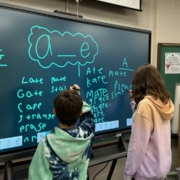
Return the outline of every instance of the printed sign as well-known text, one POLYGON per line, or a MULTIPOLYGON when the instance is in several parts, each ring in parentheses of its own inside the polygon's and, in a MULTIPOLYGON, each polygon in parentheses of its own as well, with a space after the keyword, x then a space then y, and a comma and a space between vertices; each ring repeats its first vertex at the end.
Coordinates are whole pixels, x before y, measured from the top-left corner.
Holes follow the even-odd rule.
POLYGON ((180 74, 180 53, 165 53, 165 74, 180 74))

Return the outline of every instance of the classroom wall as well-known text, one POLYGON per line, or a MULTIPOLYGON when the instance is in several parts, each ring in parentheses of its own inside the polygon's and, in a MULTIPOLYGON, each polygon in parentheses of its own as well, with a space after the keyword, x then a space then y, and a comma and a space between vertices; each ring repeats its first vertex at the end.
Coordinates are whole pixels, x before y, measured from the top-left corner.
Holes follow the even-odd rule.
MULTIPOLYGON (((130 27, 134 27, 136 28, 150 30, 152 31, 151 58, 151 63, 156 66, 157 62, 157 43, 161 42, 168 43, 176 43, 180 42, 180 10, 179 12, 180 4, 180 0, 142 0, 142 12, 136 11, 131 10, 116 6, 100 3, 93 0, 82 0, 79 4, 79 14, 83 15, 83 18, 97 21, 130 27)), ((55 10, 59 10, 72 13, 77 13, 77 5, 75 1, 65 0, 0 0, 2 2, 21 6, 26 7, 52 12, 55 10)), ((122 179, 122 176, 125 162, 125 158, 123 158, 118 161, 112 180, 122 179)), ((173 138, 172 143, 173 158, 172 169, 173 171, 177 165, 177 158, 178 160, 177 151, 177 140, 173 138)), ((91 178, 105 165, 99 165, 89 169, 91 178)), ((95 179, 98 180, 103 180, 106 178, 109 166, 95 179)), ((2 170, 0 173, 0 180, 2 177, 2 170)))

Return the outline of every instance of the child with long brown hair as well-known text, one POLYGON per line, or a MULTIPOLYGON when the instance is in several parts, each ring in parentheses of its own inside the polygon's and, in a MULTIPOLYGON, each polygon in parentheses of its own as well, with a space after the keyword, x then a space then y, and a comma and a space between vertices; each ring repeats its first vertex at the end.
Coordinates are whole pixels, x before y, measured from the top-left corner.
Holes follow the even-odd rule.
POLYGON ((136 104, 134 113, 132 119, 133 119, 132 130, 131 136, 128 149, 128 155, 127 157, 124 175, 124 180, 130 180, 133 178, 136 180, 164 180, 169 172, 171 165, 171 134, 170 121, 173 117, 174 113, 174 106, 170 98, 170 96, 165 86, 165 84, 158 70, 154 66, 149 64, 146 64, 139 67, 136 71, 133 77, 132 84, 132 94, 131 99, 133 99, 136 104))

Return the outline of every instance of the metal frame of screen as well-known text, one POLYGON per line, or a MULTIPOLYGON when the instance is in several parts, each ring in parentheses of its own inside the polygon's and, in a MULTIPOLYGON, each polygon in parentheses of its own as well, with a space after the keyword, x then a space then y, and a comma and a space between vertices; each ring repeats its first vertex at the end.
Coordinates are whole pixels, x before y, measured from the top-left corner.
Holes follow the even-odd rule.
POLYGON ((104 0, 99 1, 101 0, 94 0, 97 1, 99 3, 103 3, 115 6, 123 7, 124 8, 133 10, 137 11, 141 11, 142 13, 142 0, 138 0, 140 1, 140 5, 139 9, 129 7, 121 5, 120 5, 113 3, 103 1, 105 2, 102 1, 104 0))
MULTIPOLYGON (((149 38, 149 47, 148 62, 146 63, 150 63, 151 45, 151 31, 138 29, 121 26, 114 25, 106 23, 97 22, 95 21, 87 20, 80 18, 76 17, 72 17, 64 15, 60 15, 55 13, 51 13, 43 11, 31 9, 29 8, 23 8, 19 6, 11 5, 4 3, 0 3, 0 8, 23 12, 33 14, 50 17, 58 18, 62 19, 66 19, 72 21, 80 22, 93 25, 93 24, 96 25, 113 28, 120 29, 137 32, 148 34, 149 38)), ((20 150, 9 151, 5 153, 1 153, 0 156, 0 162, 4 162, 20 158, 24 158, 33 155, 35 151, 37 146, 33 147, 31 147, 26 149, 20 150)), ((130 128, 119 130, 107 133, 107 132, 96 135, 95 138, 97 140, 103 140, 108 138, 117 137, 121 136, 122 132, 124 134, 130 133, 131 126, 130 128)))

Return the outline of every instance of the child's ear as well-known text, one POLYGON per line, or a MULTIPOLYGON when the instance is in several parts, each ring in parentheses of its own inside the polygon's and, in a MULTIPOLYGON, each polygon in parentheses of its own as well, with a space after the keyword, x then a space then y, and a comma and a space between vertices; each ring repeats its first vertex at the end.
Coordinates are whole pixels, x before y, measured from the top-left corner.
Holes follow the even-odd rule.
POLYGON ((80 117, 83 113, 83 112, 82 109, 79 115, 80 117))
POLYGON ((53 113, 56 117, 56 111, 57 110, 53 109, 53 113))

